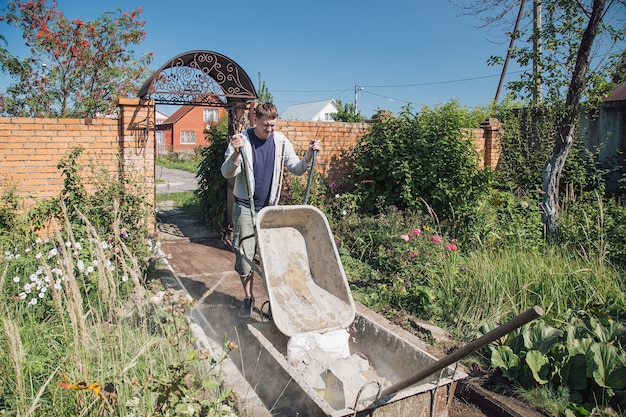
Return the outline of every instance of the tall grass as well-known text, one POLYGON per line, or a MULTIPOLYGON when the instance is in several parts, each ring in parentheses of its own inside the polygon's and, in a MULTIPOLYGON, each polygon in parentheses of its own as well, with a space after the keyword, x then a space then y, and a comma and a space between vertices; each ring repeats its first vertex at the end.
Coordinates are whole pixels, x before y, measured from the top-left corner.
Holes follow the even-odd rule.
POLYGON ((441 320, 460 334, 468 336, 466 328, 474 328, 487 321, 499 323, 535 305, 539 305, 544 309, 546 317, 556 320, 565 316, 570 309, 583 310, 593 305, 605 305, 613 303, 625 305, 623 283, 617 270, 599 258, 590 258, 556 247, 550 247, 541 252, 525 250, 519 246, 487 249, 449 257, 440 267, 432 268, 428 276, 428 285, 437 292, 437 303, 441 309, 441 320))
POLYGON ((75 234, 76 225, 70 224, 66 215, 61 222, 67 227, 56 230, 51 238, 30 240, 19 236, 7 236, 1 240, 2 282, 0 289, 0 368, 0 414, 22 416, 125 416, 232 415, 230 392, 222 390, 217 370, 225 355, 201 353, 195 345, 187 322, 194 304, 186 295, 161 289, 160 283, 148 280, 146 260, 158 259, 158 243, 148 236, 143 239, 143 247, 126 247, 125 240, 132 231, 122 230, 115 224, 107 231, 96 230, 82 214, 81 233, 75 234), (197 371, 205 359, 212 359, 206 375, 197 371))

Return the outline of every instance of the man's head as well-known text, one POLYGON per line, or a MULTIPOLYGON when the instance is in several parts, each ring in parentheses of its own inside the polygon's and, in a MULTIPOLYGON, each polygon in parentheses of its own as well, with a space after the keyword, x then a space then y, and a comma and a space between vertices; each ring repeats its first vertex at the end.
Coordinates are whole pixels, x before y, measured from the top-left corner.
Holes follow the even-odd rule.
POLYGON ((278 116, 278 112, 275 106, 271 103, 260 103, 254 109, 256 118, 255 135, 261 139, 267 139, 274 130, 278 116))

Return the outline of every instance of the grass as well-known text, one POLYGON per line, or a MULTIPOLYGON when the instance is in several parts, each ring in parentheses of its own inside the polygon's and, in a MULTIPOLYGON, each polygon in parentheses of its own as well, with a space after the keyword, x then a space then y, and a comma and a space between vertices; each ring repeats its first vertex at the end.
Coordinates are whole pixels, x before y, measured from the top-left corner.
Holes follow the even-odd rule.
POLYGON ((212 357, 195 346, 188 323, 194 304, 184 293, 163 289, 159 281, 147 280, 145 259, 158 260, 158 242, 145 237, 143 247, 127 247, 134 229, 118 233, 97 230, 84 218, 84 224, 57 233, 50 239, 29 239, 19 236, 1 241, 0 302, 0 350, 7 354, 0 356, 0 415, 41 416, 57 415, 94 416, 149 416, 156 415, 179 416, 233 416, 231 393, 220 388, 219 367, 230 347, 220 356, 212 357), (205 372, 195 372, 201 367, 207 367, 205 372))
POLYGON ((185 192, 171 193, 157 193, 156 198, 157 203, 162 203, 170 200, 174 206, 195 217, 201 218, 202 214, 199 200, 196 194, 192 191, 183 191, 185 192))
POLYGON ((200 161, 196 156, 185 159, 181 159, 176 156, 159 156, 156 161, 156 165, 166 167, 166 168, 177 169, 185 171, 192 173, 197 173, 200 161))
POLYGON ((605 305, 615 302, 626 305, 619 271, 598 259, 588 259, 560 248, 552 247, 541 253, 518 248, 505 247, 472 252, 464 255, 460 254, 447 260, 440 268, 435 268, 428 274, 430 287, 437 291, 437 302, 441 309, 441 320, 458 334, 467 336, 467 328, 475 328, 486 321, 501 322, 535 305, 542 307, 548 319, 557 321, 566 316, 570 309, 583 310, 591 305, 605 305))

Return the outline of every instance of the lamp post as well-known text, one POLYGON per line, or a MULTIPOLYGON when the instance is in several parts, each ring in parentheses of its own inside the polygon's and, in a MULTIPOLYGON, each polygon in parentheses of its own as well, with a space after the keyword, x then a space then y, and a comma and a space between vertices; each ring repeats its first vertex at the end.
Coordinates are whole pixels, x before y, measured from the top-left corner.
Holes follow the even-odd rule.
POLYGON ((364 90, 364 87, 363 87, 356 85, 355 84, 354 95, 354 100, 355 110, 355 114, 357 114, 359 113, 358 106, 358 91, 364 90))

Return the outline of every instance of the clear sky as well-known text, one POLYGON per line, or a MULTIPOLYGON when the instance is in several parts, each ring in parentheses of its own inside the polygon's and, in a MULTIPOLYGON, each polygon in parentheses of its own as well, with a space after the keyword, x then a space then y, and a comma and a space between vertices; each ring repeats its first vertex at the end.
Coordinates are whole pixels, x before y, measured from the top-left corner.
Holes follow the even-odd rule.
MULTIPOLYGON (((387 109, 397 113, 410 102, 415 111, 423 105, 432 106, 456 99, 462 106, 479 106, 489 104, 495 96, 502 68, 487 66, 487 59, 492 55, 505 56, 508 43, 504 33, 488 33, 486 29, 479 29, 480 22, 474 17, 462 15, 462 10, 447 0, 325 0, 309 1, 287 0, 220 0, 109 0, 105 1, 57 0, 57 7, 70 19, 93 20, 105 12, 117 10, 128 11, 141 7, 147 36, 136 52, 154 51, 154 59, 151 68, 155 70, 175 56, 188 51, 200 49, 217 52, 238 63, 246 72, 258 89, 259 72, 280 112, 295 104, 336 98, 345 103, 354 103, 356 86, 363 87, 358 92, 358 108, 368 118, 379 109, 387 109)), ((0 32, 8 41, 8 50, 21 57, 29 56, 19 31, 0 21, 0 32)), ((505 83, 519 77, 519 68, 510 64, 505 83)), ((0 78, 0 91, 7 87, 6 78, 0 78)), ((0 9, 4 11, 8 0, 0 0, 0 9)))

